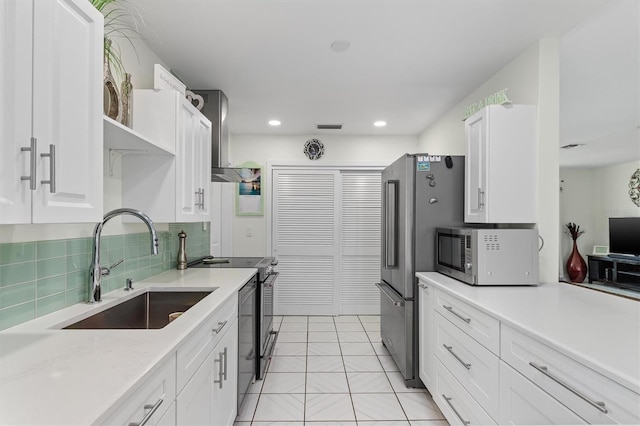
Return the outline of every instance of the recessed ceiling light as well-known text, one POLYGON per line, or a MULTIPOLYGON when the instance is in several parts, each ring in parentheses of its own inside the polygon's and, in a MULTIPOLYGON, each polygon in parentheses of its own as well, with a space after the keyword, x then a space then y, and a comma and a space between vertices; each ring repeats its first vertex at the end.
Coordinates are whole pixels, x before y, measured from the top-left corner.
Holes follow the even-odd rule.
POLYGON ((387 125, 387 122, 385 121, 377 121, 373 123, 375 127, 383 127, 387 125))
POLYGON ((330 46, 331 50, 339 53, 347 51, 350 47, 350 42, 347 40, 337 40, 333 42, 332 42, 330 46))
POLYGON ((281 124, 282 123, 278 120, 269 120, 268 123, 270 126, 280 126, 281 124))

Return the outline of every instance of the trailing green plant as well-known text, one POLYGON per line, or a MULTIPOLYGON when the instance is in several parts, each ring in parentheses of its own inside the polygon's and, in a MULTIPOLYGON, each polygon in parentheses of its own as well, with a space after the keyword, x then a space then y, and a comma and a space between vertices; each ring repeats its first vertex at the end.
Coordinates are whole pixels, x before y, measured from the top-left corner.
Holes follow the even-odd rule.
POLYGON ((125 68, 122 62, 119 46, 112 39, 114 36, 126 40, 131 46, 137 57, 137 52, 133 43, 132 39, 140 36, 138 31, 143 22, 142 15, 136 6, 127 0, 88 0, 95 8, 103 14, 104 18, 104 54, 107 60, 117 74, 121 77, 125 75, 125 68), (108 39, 112 40, 112 43, 107 42, 108 39))

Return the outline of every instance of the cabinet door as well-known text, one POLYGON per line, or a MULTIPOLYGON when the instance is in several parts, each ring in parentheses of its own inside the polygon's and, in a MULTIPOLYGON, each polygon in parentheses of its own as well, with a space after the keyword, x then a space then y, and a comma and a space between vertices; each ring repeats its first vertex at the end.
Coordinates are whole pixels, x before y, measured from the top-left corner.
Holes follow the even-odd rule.
POLYGON ((177 424, 187 426, 191 425, 198 426, 214 424, 212 405, 213 397, 214 363, 214 359, 217 354, 215 350, 209 354, 209 355, 184 388, 176 400, 177 424))
POLYGON ((465 122, 465 126, 467 149, 467 158, 465 162, 466 171, 465 176, 465 222, 487 222, 486 205, 486 184, 487 178, 486 174, 488 137, 487 132, 487 111, 486 109, 468 118, 465 122))
POLYGON ((419 294, 419 372, 420 378, 428 390, 433 391, 432 379, 434 364, 434 353, 433 349, 435 328, 434 323, 433 294, 433 288, 420 280, 419 285, 420 289, 419 294))
POLYGON ((32 17, 33 5, 31 1, 19 0, 1 0, 0 8, 0 86, 0 223, 17 224, 31 222, 31 193, 28 181, 21 180, 21 176, 30 176, 30 153, 20 148, 30 146, 31 131, 32 55, 32 17))
POLYGON ((213 351, 218 357, 219 361, 214 364, 213 401, 213 413, 214 425, 218 426, 227 425, 233 425, 237 412, 237 381, 238 333, 238 321, 234 320, 233 324, 229 329, 213 351))
POLYGON ((195 119, 197 127, 196 130, 196 144, 197 154, 194 160, 197 170, 197 180, 196 187, 201 193, 199 201, 200 205, 198 211, 198 220, 205 222, 211 220, 211 210, 210 206, 211 200, 211 141, 212 131, 211 122, 201 114, 197 114, 195 119))
POLYGON ((555 399, 514 370, 501 360, 500 365, 500 409, 499 424, 525 425, 574 424, 586 424, 585 421, 555 399))
POLYGON ((103 152, 102 91, 103 16, 86 0, 35 0, 33 19, 33 135, 37 140, 38 147, 37 166, 37 188, 33 195, 33 223, 96 222, 102 218, 103 213, 102 156, 103 152), (43 183, 50 180, 56 183, 43 183))
POLYGON ((184 99, 179 99, 177 127, 176 148, 176 221, 191 222, 195 222, 198 214, 197 176, 199 168, 197 166, 198 157, 196 118, 196 109, 184 99))

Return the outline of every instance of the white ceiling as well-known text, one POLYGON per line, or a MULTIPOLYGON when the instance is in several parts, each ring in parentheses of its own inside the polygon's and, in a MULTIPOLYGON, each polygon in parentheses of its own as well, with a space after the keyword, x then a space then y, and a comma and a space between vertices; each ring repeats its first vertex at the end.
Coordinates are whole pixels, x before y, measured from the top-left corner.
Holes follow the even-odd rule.
POLYGON ((334 131, 317 131, 316 124, 344 124, 342 135, 417 135, 469 93, 539 38, 567 36, 562 41, 562 145, 627 130, 628 121, 635 121, 633 128, 638 125, 638 24, 638 0, 135 0, 147 24, 142 32, 148 44, 191 89, 222 89, 230 99, 230 131, 240 134, 321 134, 334 131), (346 52, 336 53, 329 48, 335 40, 348 40, 352 45, 346 52), (267 125, 269 119, 280 119, 283 125, 275 129, 267 125), (384 128, 373 128, 372 122, 385 119, 389 124, 384 128), (626 109, 623 117, 615 110, 623 104, 626 109), (620 3, 627 7, 622 12, 614 10, 620 3), (612 48, 620 45, 622 39, 627 50, 612 48), (597 24, 602 15, 609 24, 597 24), (592 56, 606 54, 604 61, 592 56), (635 5, 635 15, 627 12, 635 5))

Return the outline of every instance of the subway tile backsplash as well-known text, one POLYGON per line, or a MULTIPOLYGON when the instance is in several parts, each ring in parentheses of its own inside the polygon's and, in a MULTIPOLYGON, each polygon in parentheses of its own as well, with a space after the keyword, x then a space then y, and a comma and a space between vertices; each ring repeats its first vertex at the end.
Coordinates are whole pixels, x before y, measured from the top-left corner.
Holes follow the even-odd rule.
MULTIPOLYGON (((87 238, 0 244, 0 331, 7 328, 84 301, 88 298, 88 279, 92 253, 92 238, 87 238)), ((187 252, 189 259, 209 255, 210 241, 209 231, 203 231, 202 223, 177 223, 169 225, 169 231, 159 232, 159 254, 155 256, 150 255, 151 247, 150 235, 146 233, 106 236, 101 238, 101 265, 110 266, 123 258, 124 262, 112 270, 111 275, 103 278, 103 294, 124 286, 126 278, 130 278, 135 282, 176 267, 176 263, 179 240, 178 233, 183 229, 187 235, 187 252)))

